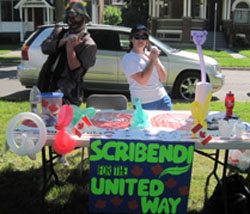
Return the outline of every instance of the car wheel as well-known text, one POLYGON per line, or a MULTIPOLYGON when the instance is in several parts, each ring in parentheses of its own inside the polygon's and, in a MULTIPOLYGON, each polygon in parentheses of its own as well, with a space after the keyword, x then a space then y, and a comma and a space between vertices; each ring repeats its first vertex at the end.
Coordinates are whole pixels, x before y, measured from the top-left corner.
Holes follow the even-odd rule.
POLYGON ((178 99, 183 99, 189 101, 193 101, 195 97, 195 93, 196 85, 199 81, 200 82, 201 77, 199 73, 194 71, 190 71, 185 73, 184 73, 178 77, 174 86, 173 93, 174 91, 174 97, 178 99))

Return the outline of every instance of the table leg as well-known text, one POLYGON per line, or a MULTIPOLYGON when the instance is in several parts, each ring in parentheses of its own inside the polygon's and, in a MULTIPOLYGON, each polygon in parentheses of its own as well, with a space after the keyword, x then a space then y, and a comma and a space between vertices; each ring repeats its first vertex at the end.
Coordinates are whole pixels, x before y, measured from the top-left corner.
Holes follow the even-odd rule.
POLYGON ((223 171, 222 180, 225 182, 222 182, 223 200, 224 198, 224 208, 225 214, 229 213, 228 212, 228 206, 227 191, 227 186, 225 181, 227 168, 228 158, 228 156, 229 150, 225 150, 224 163, 223 171))
POLYGON ((47 161, 46 154, 46 147, 43 147, 42 150, 42 161, 43 175, 43 179, 42 196, 42 213, 44 213, 44 209, 45 197, 47 191, 47 187, 49 182, 53 175, 55 180, 55 181, 58 185, 59 181, 59 180, 57 175, 54 169, 54 165, 53 160, 57 158, 59 156, 57 155, 53 156, 53 152, 51 146, 49 146, 49 158, 47 161), (47 171, 48 169, 49 173, 48 175, 47 171))
MULTIPOLYGON (((226 177, 227 168, 228 158, 228 150, 225 150, 224 163, 221 163, 219 160, 219 149, 217 149, 215 154, 215 158, 213 158, 209 155, 205 153, 205 157, 206 156, 214 160, 214 167, 212 171, 208 176, 206 181, 205 192, 205 200, 204 205, 206 204, 207 200, 207 188, 209 184, 209 181, 212 175, 214 175, 219 185, 221 185, 222 189, 223 203, 224 201, 223 207, 224 205, 224 214, 227 214, 228 212, 228 207, 227 194, 227 190, 226 183, 222 181, 224 181, 226 177), (219 163, 223 165, 223 171, 222 178, 221 180, 217 174, 218 165, 219 163)), ((200 154, 200 151, 199 152, 200 154)))
POLYGON ((224 165, 223 163, 219 161, 219 150, 215 150, 217 151, 214 153, 209 154, 205 152, 199 150, 195 150, 195 152, 204 156, 213 160, 214 162, 214 166, 212 172, 211 171, 207 177, 204 191, 205 195, 204 206, 206 205, 208 198, 207 194, 208 192, 208 188, 211 176, 214 175, 218 183, 221 183, 221 181, 218 176, 217 173, 218 164, 224 165), (213 157, 214 156, 216 157, 213 157))

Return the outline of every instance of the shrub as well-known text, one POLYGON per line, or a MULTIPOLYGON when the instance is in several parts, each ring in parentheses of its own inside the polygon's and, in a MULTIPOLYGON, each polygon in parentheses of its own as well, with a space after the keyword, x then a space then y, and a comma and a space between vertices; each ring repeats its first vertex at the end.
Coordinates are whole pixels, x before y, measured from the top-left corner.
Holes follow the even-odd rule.
POLYGON ((121 14, 121 10, 119 8, 111 6, 107 6, 104 10, 103 16, 104 18, 104 24, 117 25, 119 25, 122 21, 121 14))

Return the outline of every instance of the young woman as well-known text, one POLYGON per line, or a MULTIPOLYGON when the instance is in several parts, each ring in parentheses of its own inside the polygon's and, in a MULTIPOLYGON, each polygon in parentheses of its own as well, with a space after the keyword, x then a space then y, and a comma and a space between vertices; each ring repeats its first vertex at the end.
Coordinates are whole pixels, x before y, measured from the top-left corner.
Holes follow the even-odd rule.
POLYGON ((165 82, 167 73, 165 69, 158 58, 160 51, 155 47, 151 48, 148 52, 146 48, 149 42, 149 34, 147 28, 143 25, 139 25, 131 29, 130 42, 130 49, 128 53, 123 57, 122 66, 128 80, 131 97, 131 100, 134 104, 134 98, 138 97, 142 105, 143 109, 150 110, 173 110, 171 100, 166 91, 162 83, 165 82))

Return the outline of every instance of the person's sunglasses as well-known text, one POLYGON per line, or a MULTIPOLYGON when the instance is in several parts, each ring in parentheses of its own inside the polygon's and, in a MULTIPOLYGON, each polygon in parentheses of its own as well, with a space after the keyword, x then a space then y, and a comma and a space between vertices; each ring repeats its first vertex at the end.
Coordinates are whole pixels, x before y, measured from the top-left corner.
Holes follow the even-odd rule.
POLYGON ((140 35, 141 34, 135 34, 134 36, 135 40, 147 40, 148 39, 148 35, 144 34, 140 35))
POLYGON ((78 15, 79 17, 79 14, 75 12, 69 12, 65 15, 69 18, 73 18, 72 19, 77 17, 78 15))

